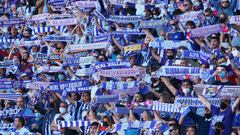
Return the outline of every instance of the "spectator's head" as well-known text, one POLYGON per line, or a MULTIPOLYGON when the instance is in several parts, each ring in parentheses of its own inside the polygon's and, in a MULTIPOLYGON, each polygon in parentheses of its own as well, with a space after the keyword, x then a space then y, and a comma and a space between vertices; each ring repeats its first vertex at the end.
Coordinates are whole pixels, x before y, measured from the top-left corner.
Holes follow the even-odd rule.
POLYGON ((143 102, 143 96, 139 93, 135 93, 133 100, 134 98, 134 102, 141 103, 139 102, 143 102))
POLYGON ((23 33, 23 37, 27 38, 31 38, 31 34, 32 30, 29 28, 28 28, 24 30, 23 33))
POLYGON ((88 92, 84 92, 81 94, 81 98, 82 102, 88 102, 86 103, 90 102, 91 98, 90 97, 90 93, 88 92))
POLYGON ((149 111, 145 110, 142 114, 141 116, 142 116, 143 121, 151 121, 152 119, 151 113, 149 111))
POLYGON ((191 0, 184 0, 184 5, 183 3, 184 7, 184 11, 186 12, 187 11, 191 11, 192 9, 192 5, 193 5, 191 0))
POLYGON ((168 121, 168 125, 169 127, 174 125, 178 124, 178 121, 174 118, 170 118, 168 121))
POLYGON ((228 17, 226 13, 222 12, 224 13, 220 13, 219 18, 219 22, 222 23, 226 23, 228 17))
POLYGON ((87 119, 88 121, 92 121, 97 119, 97 114, 95 110, 92 109, 88 111, 87 114, 87 119))
POLYGON ((0 68, 0 76, 5 76, 6 72, 6 68, 0 68))
POLYGON ((221 122, 216 122, 214 125, 214 134, 217 135, 223 135, 224 131, 224 124, 221 122))
POLYGON ((220 78, 220 81, 224 81, 229 79, 228 78, 227 66, 223 65, 219 65, 221 66, 218 66, 216 70, 217 70, 219 74, 218 74, 220 78))
POLYGON ((205 113, 204 114, 205 118, 210 119, 212 117, 211 112, 208 108, 205 108, 205 113))
POLYGON ((213 14, 213 12, 211 8, 207 8, 204 10, 204 14, 207 20, 210 20, 207 18, 211 18, 213 14))
POLYGON ((221 111, 225 111, 227 109, 230 104, 230 100, 225 97, 224 96, 221 100, 220 107, 221 111))
POLYGON ((184 93, 186 96, 191 94, 192 88, 193 88, 192 83, 191 81, 185 79, 185 80, 182 81, 182 89, 184 93))
POLYGON ((17 36, 18 32, 16 27, 14 26, 12 26, 10 30, 10 32, 13 37, 17 36))
POLYGON ((77 26, 76 30, 76 34, 79 35, 83 35, 83 31, 81 26, 77 26))
POLYGON ((169 127, 169 135, 181 135, 181 128, 179 124, 175 124, 169 127))
POLYGON ((173 49, 167 49, 166 55, 167 57, 167 59, 174 59, 174 53, 173 49))
POLYGON ((117 54, 116 55, 120 54, 121 50, 115 45, 111 46, 113 47, 113 54, 117 54))
POLYGON ((229 0, 221 0, 221 4, 220 2, 221 7, 225 9, 229 7, 230 3, 229 0))
POLYGON ((74 101, 78 101, 79 99, 79 94, 75 92, 74 92, 70 93, 71 100, 72 98, 74 101))
POLYGON ((60 115, 61 114, 65 114, 67 112, 68 104, 65 102, 61 102, 59 108, 60 115))
POLYGON ((194 21, 187 21, 186 24, 186 28, 188 32, 192 29, 196 28, 194 21))
POLYGON ((98 130, 100 126, 101 125, 97 122, 92 122, 90 125, 90 135, 94 135, 98 134, 98 130))
POLYGON ((21 96, 17 98, 17 105, 20 109, 24 109, 25 107, 25 101, 23 97, 21 96))
POLYGON ((197 134, 196 129, 196 127, 194 126, 188 126, 186 130, 186 135, 196 135, 197 134))
POLYGON ((25 122, 24 118, 20 117, 16 117, 14 120, 14 124, 16 128, 17 129, 21 129, 23 126, 24 128, 25 122))
POLYGON ((152 13, 150 9, 145 9, 144 13, 145 11, 145 19, 148 19, 152 17, 152 13))
POLYGON ((151 72, 151 82, 154 83, 159 82, 159 80, 156 75, 156 72, 151 72))
POLYGON ((58 79, 61 83, 62 82, 66 81, 67 78, 65 74, 64 73, 60 73, 59 75, 58 73, 58 79))
POLYGON ((67 27, 68 33, 71 33, 73 30, 75 26, 73 25, 68 25, 67 27))
POLYGON ((153 11, 153 18, 156 19, 158 18, 161 13, 159 8, 154 8, 153 11))
POLYGON ((211 38, 210 42, 211 46, 212 49, 216 49, 219 48, 220 44, 220 39, 218 35, 214 34, 211 36, 211 38))

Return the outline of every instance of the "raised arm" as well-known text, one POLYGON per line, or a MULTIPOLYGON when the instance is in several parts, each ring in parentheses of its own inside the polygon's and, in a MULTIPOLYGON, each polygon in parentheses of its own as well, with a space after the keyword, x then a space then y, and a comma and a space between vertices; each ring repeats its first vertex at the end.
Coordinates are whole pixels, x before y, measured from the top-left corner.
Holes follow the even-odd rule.
POLYGON ((151 48, 151 53, 152 57, 160 63, 161 61, 161 60, 160 56, 157 55, 154 48, 151 48))
POLYGON ((123 48, 115 38, 115 37, 112 36, 112 39, 115 45, 122 51, 123 51, 123 48))
POLYGON ((176 96, 177 92, 177 90, 171 83, 167 77, 161 77, 162 80, 167 87, 174 96, 176 96))
POLYGON ((238 96, 238 97, 235 101, 232 107, 232 112, 235 113, 238 108, 240 101, 240 96, 238 96))
POLYGON ((198 97, 203 104, 211 111, 211 105, 209 101, 204 97, 202 95, 198 95, 198 97))

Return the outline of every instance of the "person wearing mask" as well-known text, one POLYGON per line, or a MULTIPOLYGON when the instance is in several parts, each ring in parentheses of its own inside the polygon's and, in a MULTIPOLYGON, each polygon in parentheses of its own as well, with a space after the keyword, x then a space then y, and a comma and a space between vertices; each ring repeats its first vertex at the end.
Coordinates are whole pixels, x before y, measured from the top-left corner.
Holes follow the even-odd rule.
POLYGON ((25 122, 24 118, 20 117, 16 117, 14 120, 14 124, 15 128, 16 128, 14 132, 19 133, 30 133, 30 131, 26 128, 24 127, 25 123, 25 122))
POLYGON ((210 8, 206 8, 204 11, 204 15, 203 26, 207 26, 214 25, 217 21, 217 19, 215 15, 214 17, 213 10, 210 8))
POLYGON ((229 16, 233 16, 234 14, 233 10, 234 10, 236 6, 237 0, 232 0, 230 4, 230 1, 228 0, 220 0, 220 3, 215 1, 216 0, 209 0, 214 7, 216 10, 217 8, 218 14, 218 15, 223 12, 227 14, 229 16))
POLYGON ((86 117, 87 112, 90 107, 90 100, 91 102, 90 93, 88 92, 83 92, 82 94, 81 92, 81 97, 80 101, 74 101, 69 95, 67 98, 69 102, 75 106, 74 120, 83 119, 84 119, 85 115, 86 117))
MULTIPOLYGON (((67 112, 68 104, 65 102, 61 102, 59 108, 59 113, 55 115, 51 125, 51 129, 54 133, 55 130, 57 134, 57 131, 59 134, 58 130, 58 126, 56 125, 58 125, 58 121, 56 120, 61 119, 65 119, 63 120, 68 121, 72 120, 72 117, 68 111, 67 112)), ((62 132, 61 130, 60 132, 62 132)))
POLYGON ((225 97, 224 96, 221 100, 220 107, 215 106, 211 104, 210 103, 206 98, 201 95, 198 95, 198 97, 203 104, 211 111, 212 117, 212 121, 210 127, 209 135, 214 135, 214 125, 218 122, 222 122, 224 125, 224 135, 229 135, 231 133, 232 125, 234 119, 235 113, 236 115, 236 110, 239 105, 240 101, 240 96, 236 99, 232 106, 230 106, 230 100, 225 97))
MULTIPOLYGON (((204 116, 201 116, 195 113, 191 110, 186 116, 190 118, 195 122, 196 122, 198 128, 197 129, 195 133, 198 135, 206 135, 206 133, 209 133, 209 129, 211 122, 212 118, 210 110, 207 108, 205 108, 205 111, 204 116)), ((188 129, 187 130, 188 132, 188 129)))
POLYGON ((218 66, 216 70, 213 74, 213 77, 215 77, 215 81, 212 83, 215 85, 233 85, 233 83, 229 80, 229 76, 227 70, 227 66, 223 65, 219 65, 221 66, 218 66))
POLYGON ((181 90, 177 90, 171 83, 167 77, 161 77, 161 79, 168 88, 172 94, 176 97, 177 96, 184 96, 189 97, 194 96, 193 93, 192 88, 193 90, 192 82, 188 80, 186 80, 186 79, 182 81, 181 90))

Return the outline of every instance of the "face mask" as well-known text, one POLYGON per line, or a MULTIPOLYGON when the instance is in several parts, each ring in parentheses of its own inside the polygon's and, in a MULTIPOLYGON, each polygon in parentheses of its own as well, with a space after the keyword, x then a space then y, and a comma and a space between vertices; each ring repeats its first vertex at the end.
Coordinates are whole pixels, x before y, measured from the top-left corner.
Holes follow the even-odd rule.
POLYGON ((31 52, 32 57, 33 56, 36 56, 37 54, 37 52, 31 52))
POLYGON ((110 31, 110 26, 105 26, 106 31, 110 31))
POLYGON ((62 107, 60 107, 59 110, 60 113, 62 114, 66 112, 66 109, 62 107))
POLYGON ((167 59, 174 59, 174 56, 167 56, 167 59))
POLYGON ((35 117, 36 119, 40 119, 41 118, 41 114, 39 113, 35 113, 35 117))
POLYGON ((212 17, 208 16, 206 16, 206 20, 211 20, 212 17))
POLYGON ((156 19, 158 18, 158 15, 153 15, 153 18, 156 19))
POLYGON ((49 106, 50 108, 54 108, 54 103, 50 103, 49 106))
POLYGON ((60 81, 64 80, 64 75, 59 74, 61 75, 58 76, 58 78, 60 81))
POLYGON ((153 83, 157 82, 157 78, 151 78, 151 82, 153 83))
POLYGON ((221 18, 219 20, 220 23, 224 23, 225 21, 225 19, 221 18))
POLYGON ((191 30, 192 29, 187 29, 187 32, 190 32, 191 30))
POLYGON ((191 91, 190 88, 183 88, 184 95, 185 94, 187 94, 191 91))
POLYGON ((205 118, 210 119, 212 117, 211 114, 204 114, 205 118))
POLYGON ((194 2, 193 5, 195 6, 199 6, 200 4, 200 2, 194 2))
POLYGON ((220 108, 223 110, 227 108, 227 104, 226 104, 223 102, 220 103, 220 108))
POLYGON ((122 59, 116 59, 116 61, 122 61, 122 59))
POLYGON ((164 36, 159 36, 159 40, 164 41, 164 36))
POLYGON ((226 77, 226 73, 223 71, 221 71, 220 74, 219 74, 221 78, 225 78, 226 77))
POLYGON ((103 126, 108 127, 108 123, 107 122, 103 122, 103 126))
POLYGON ((132 29, 131 28, 127 28, 127 31, 132 31, 132 29))

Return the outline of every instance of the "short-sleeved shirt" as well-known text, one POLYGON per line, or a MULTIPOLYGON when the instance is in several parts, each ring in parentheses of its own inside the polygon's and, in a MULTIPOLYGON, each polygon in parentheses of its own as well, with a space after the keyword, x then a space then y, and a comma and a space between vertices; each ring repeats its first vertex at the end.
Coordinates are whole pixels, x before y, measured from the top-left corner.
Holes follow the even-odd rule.
POLYGON ((231 133, 232 125, 235 115, 236 114, 232 112, 231 106, 230 106, 223 112, 220 111, 220 108, 213 105, 211 105, 212 121, 210 126, 210 130, 209 135, 214 135, 214 126, 216 122, 222 122, 224 126, 224 135, 230 135, 231 133))

